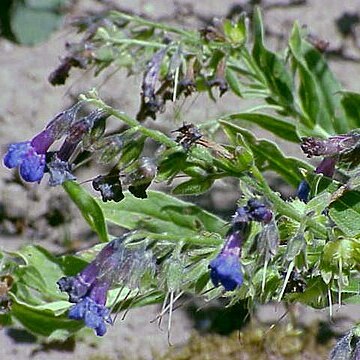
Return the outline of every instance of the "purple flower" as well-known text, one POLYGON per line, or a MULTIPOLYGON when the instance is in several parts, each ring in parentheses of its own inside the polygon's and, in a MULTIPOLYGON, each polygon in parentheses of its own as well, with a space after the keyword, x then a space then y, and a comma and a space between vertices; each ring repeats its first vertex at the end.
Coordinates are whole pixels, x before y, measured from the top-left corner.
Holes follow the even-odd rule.
POLYGON ((40 182, 43 176, 45 168, 45 158, 47 150, 55 140, 52 136, 49 130, 45 129, 30 141, 10 144, 7 152, 4 157, 4 165, 9 168, 19 167, 20 174, 23 179, 28 182, 40 182))
MULTIPOLYGON (((308 157, 319 156, 324 156, 323 160, 320 163, 315 170, 315 174, 322 174, 327 177, 332 178, 335 172, 335 165, 342 162, 347 163, 351 166, 357 163, 359 158, 358 151, 360 140, 360 134, 355 131, 345 134, 332 136, 327 139, 320 139, 312 137, 308 137, 302 138, 301 148, 308 157)), ((307 202, 309 197, 310 187, 307 181, 303 180, 300 184, 297 190, 297 195, 300 200, 307 202)))
POLYGON ((44 174, 46 162, 46 154, 51 145, 58 139, 64 135, 74 120, 80 104, 80 102, 71 108, 55 116, 55 118, 48 124, 46 128, 37 135, 30 141, 15 143, 9 145, 8 150, 4 157, 4 165, 9 168, 19 167, 19 171, 22 178, 28 182, 40 182, 44 174))
MULTIPOLYGON (((317 174, 322 174, 330 178, 332 178, 334 174, 335 170, 335 167, 337 160, 335 157, 325 157, 317 167, 315 170, 316 175, 317 174)), ((299 185, 297 189, 297 197, 302 201, 306 203, 307 203, 308 199, 309 199, 310 187, 309 183, 305 180, 302 180, 299 185)))
POLYGON ((322 174, 330 178, 332 178, 334 174, 335 170, 335 166, 337 161, 335 158, 331 157, 325 157, 317 167, 315 170, 315 173, 320 174, 322 174))
POLYGON ((241 247, 243 239, 243 229, 233 231, 233 227, 228 234, 224 247, 216 258, 211 261, 209 265, 210 271, 210 277, 212 282, 216 288, 220 284, 224 287, 226 291, 232 291, 241 286, 243 282, 243 276, 239 257, 241 252, 241 247))
POLYGON ((153 264, 152 253, 143 249, 129 250, 124 247, 123 242, 124 238, 118 238, 108 243, 98 254, 93 261, 78 274, 74 276, 62 277, 57 283, 61 292, 68 292, 70 302, 75 303, 69 310, 68 316, 70 319, 83 320, 86 326, 95 330, 98 336, 103 336, 106 332, 106 323, 111 324, 110 311, 106 306, 107 294, 108 290, 116 283, 121 283, 131 289, 139 286, 140 281, 142 277, 147 270, 152 269, 153 264))
POLYGON ((297 197, 302 201, 305 203, 309 202, 308 201, 310 191, 310 187, 307 181, 306 180, 302 180, 299 185, 297 189, 297 197))
POLYGON ((302 138, 302 142, 301 147, 304 152, 308 157, 317 156, 332 156, 337 155, 354 150, 354 149, 360 140, 360 134, 356 132, 351 132, 347 134, 338 135, 330 137, 327 139, 319 139, 312 137, 306 137, 302 138))
POLYGON ((68 129, 66 138, 58 151, 54 153, 51 159, 47 164, 47 170, 50 174, 49 185, 54 186, 60 185, 64 182, 70 180, 76 180, 76 177, 71 173, 72 166, 69 160, 86 135, 88 135, 95 124, 106 119, 108 116, 106 112, 102 110, 96 109, 89 114, 89 115, 74 123, 68 129))
POLYGON ((210 262, 209 266, 210 270, 210 277, 212 282, 216 287, 220 284, 224 287, 226 291, 232 291, 241 286, 243 282, 243 274, 240 259, 242 243, 247 237, 250 227, 250 222, 253 221, 259 222, 265 225, 269 224, 273 217, 271 210, 260 201, 256 199, 249 199, 246 206, 239 207, 233 217, 232 225, 227 234, 224 245, 218 256, 210 262))
POLYGON ((271 210, 265 206, 266 205, 256 199, 249 199, 247 205, 242 207, 238 208, 233 218, 233 223, 255 221, 265 223, 265 224, 270 222, 273 216, 271 210))
POLYGON ((69 309, 68 318, 76 320, 83 320, 86 326, 95 330, 98 336, 103 336, 106 332, 106 323, 113 324, 110 315, 110 310, 105 306, 107 293, 110 284, 98 281, 94 283, 88 295, 82 299, 69 309))

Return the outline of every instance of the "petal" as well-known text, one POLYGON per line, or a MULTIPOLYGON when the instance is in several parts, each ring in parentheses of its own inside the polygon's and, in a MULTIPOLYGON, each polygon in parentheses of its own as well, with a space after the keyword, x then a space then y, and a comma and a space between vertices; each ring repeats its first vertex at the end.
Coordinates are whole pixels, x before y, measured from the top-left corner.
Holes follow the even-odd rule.
POLYGON ((105 307, 105 306, 98 304, 93 300, 89 296, 70 308, 68 315, 69 319, 79 320, 83 320, 86 326, 95 330, 98 336, 103 336, 106 332, 106 322, 111 324, 110 314, 110 310, 105 307))
POLYGON ((41 154, 39 155, 32 149, 28 152, 20 165, 20 174, 23 179, 28 182, 40 182, 44 174, 45 166, 45 155, 41 154))
POLYGON ((84 319, 85 313, 87 309, 87 303, 84 301, 82 301, 73 306, 69 309, 68 317, 69 319, 80 320, 84 319))
POLYGON ((242 285, 243 281, 243 277, 241 269, 241 265, 238 256, 219 254, 215 259, 211 261, 209 266, 211 270, 210 276, 214 286, 219 286, 219 283, 224 286, 226 291, 232 291, 236 288, 242 285))
POLYGON ((302 180, 299 185, 297 191, 297 197, 302 201, 305 203, 309 202, 308 201, 310 191, 310 187, 308 182, 306 180, 302 180))
POLYGON ((4 165, 9 168, 13 168, 16 167, 21 164, 24 159, 31 148, 31 145, 29 141, 25 142, 15 143, 9 145, 8 150, 4 157, 4 165))

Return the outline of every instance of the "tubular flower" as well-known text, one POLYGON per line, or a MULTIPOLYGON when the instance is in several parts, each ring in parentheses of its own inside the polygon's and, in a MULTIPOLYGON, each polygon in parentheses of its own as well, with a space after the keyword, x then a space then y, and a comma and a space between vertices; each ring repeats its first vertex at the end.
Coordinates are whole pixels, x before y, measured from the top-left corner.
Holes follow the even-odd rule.
POLYGON ((71 173, 72 167, 69 161, 70 158, 76 149, 97 122, 102 121, 109 116, 105 111, 96 109, 87 116, 71 125, 68 130, 67 135, 60 149, 52 155, 51 161, 47 163, 47 170, 50 174, 49 185, 54 186, 60 185, 65 181, 70 180, 74 180, 77 178, 71 173))
POLYGON ((347 134, 332 136, 327 139, 319 139, 312 137, 308 137, 302 138, 302 142, 301 147, 304 152, 308 157, 319 156, 330 156, 339 155, 344 153, 353 151, 359 142, 360 140, 360 134, 354 131, 347 134))
MULTIPOLYGON (((326 139, 319 139, 312 137, 306 137, 302 138, 301 148, 308 157, 319 156, 325 156, 315 170, 315 174, 322 174, 332 179, 335 171, 335 167, 337 163, 347 163, 349 167, 352 167, 359 162, 359 155, 360 133, 353 131, 351 133, 333 136, 326 139)), ((310 187, 306 180, 302 180, 298 187, 297 192, 298 198, 304 202, 308 201, 310 191, 310 187)))
POLYGON ((117 238, 106 245, 98 254, 95 259, 78 274, 74 276, 62 277, 57 283, 61 292, 68 292, 70 302, 75 303, 69 310, 68 317, 75 320, 83 320, 86 326, 95 330, 98 336, 103 336, 106 332, 106 323, 112 324, 112 320, 110 316, 110 310, 106 306, 107 294, 109 289, 116 283, 121 283, 131 289, 139 286, 141 278, 147 270, 152 269, 153 264, 152 254, 144 249, 130 250, 124 247, 123 242, 124 238, 117 238))
POLYGON ((259 222, 265 225, 271 222, 273 215, 270 209, 266 207, 263 203, 256 199, 250 199, 246 206, 240 207, 237 209, 232 221, 232 225, 227 234, 224 245, 219 254, 209 264, 211 281, 216 287, 221 284, 226 291, 232 291, 241 286, 243 282, 243 274, 240 260, 242 244, 247 238, 250 222, 253 221, 259 222))
POLYGON ((241 246, 244 238, 241 230, 235 231, 233 227, 229 233, 224 246, 217 257, 211 261, 209 265, 210 271, 210 277, 212 282, 216 288, 220 284, 224 287, 226 291, 232 291, 241 286, 243 282, 243 276, 239 258, 241 251, 241 246))
POLYGON ((68 293, 70 302, 76 304, 70 308, 68 316, 71 319, 80 320, 84 320, 86 326, 95 330, 98 336, 103 336, 106 331, 106 327, 105 323, 111 323, 110 310, 105 307, 106 302, 107 292, 112 284, 111 271, 111 267, 108 271, 108 276, 104 276, 104 267, 113 257, 116 252, 118 244, 118 240, 109 243, 99 252, 94 261, 89 264, 85 269, 75 276, 65 277, 61 278, 57 283, 61 291, 68 293))
POLYGON ((46 154, 51 145, 58 139, 64 135, 71 125, 75 118, 80 102, 71 108, 55 116, 55 118, 48 124, 46 128, 33 138, 32 140, 28 141, 10 144, 3 160, 6 167, 11 168, 19 167, 19 171, 22 178, 28 182, 40 182, 44 174, 46 162, 46 154))
POLYGON ((9 168, 19 167, 20 174, 23 179, 28 182, 40 182, 43 176, 45 168, 45 158, 47 150, 55 140, 52 136, 50 131, 45 129, 30 141, 10 144, 7 152, 4 157, 4 165, 9 168))

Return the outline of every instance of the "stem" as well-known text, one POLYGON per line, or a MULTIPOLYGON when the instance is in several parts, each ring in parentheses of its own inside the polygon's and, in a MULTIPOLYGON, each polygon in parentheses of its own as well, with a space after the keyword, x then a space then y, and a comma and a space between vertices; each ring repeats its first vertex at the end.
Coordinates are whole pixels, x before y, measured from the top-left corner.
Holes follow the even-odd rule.
MULTIPOLYGON (((303 215, 297 212, 295 208, 290 204, 283 200, 281 198, 277 193, 273 192, 260 172, 257 167, 253 165, 251 169, 251 173, 257 181, 258 185, 260 185, 261 189, 264 194, 274 205, 279 213, 283 215, 293 219, 301 223, 303 220, 303 215)), ((317 235, 323 238, 327 238, 327 232, 326 227, 322 225, 313 219, 309 218, 306 222, 307 226, 311 228, 317 235)), ((253 182, 251 185, 254 186, 253 182)), ((245 179, 242 180, 246 181, 245 179)))
POLYGON ((166 31, 175 33, 181 35, 190 39, 194 40, 195 38, 194 34, 188 31, 169 25, 151 21, 143 18, 131 15, 116 11, 112 11, 109 13, 117 17, 128 21, 132 21, 142 25, 152 27, 166 31))
POLYGON ((136 45, 144 47, 164 48, 165 48, 169 45, 154 42, 146 41, 142 40, 125 38, 123 39, 114 39, 112 38, 107 41, 109 41, 113 44, 125 44, 136 45))
POLYGON ((179 235, 180 236, 171 235, 171 236, 164 234, 166 235, 160 234, 148 234, 146 238, 159 241, 164 240, 170 242, 168 243, 173 243, 178 244, 181 240, 184 244, 188 245, 201 246, 218 246, 222 244, 223 244, 223 239, 213 238, 210 237, 205 239, 204 237, 186 237, 179 235))
POLYGON ((121 120, 131 128, 136 128, 140 132, 146 136, 160 143, 165 145, 170 148, 178 147, 178 145, 175 141, 171 139, 166 135, 159 131, 150 129, 143 126, 136 120, 128 116, 123 112, 119 111, 104 103, 102 100, 94 98, 85 98, 88 102, 93 104, 98 107, 103 109, 111 115, 121 120))
MULTIPOLYGON (((250 177, 245 177, 243 172, 239 173, 229 173, 229 169, 226 169, 230 176, 241 177, 244 182, 253 187, 255 187, 262 191, 265 196, 273 203, 279 213, 301 223, 303 220, 303 215, 297 212, 295 208, 290 204, 283 200, 281 198, 277 193, 273 192, 257 167, 254 164, 251 169, 251 173, 255 179, 252 181, 250 177)), ((178 145, 175 141, 171 139, 166 135, 159 131, 150 129, 143 126, 136 120, 128 116, 123 112, 117 110, 105 104, 102 100, 95 98, 86 98, 87 101, 103 109, 112 115, 121 120, 130 127, 135 128, 144 135, 170 148, 178 147, 178 145)), ((327 231, 325 227, 313 219, 309 218, 306 223, 314 232, 318 237, 327 238, 327 231)), ((197 157, 194 153, 193 157, 197 157)), ((193 243, 191 240, 189 243, 193 243)))

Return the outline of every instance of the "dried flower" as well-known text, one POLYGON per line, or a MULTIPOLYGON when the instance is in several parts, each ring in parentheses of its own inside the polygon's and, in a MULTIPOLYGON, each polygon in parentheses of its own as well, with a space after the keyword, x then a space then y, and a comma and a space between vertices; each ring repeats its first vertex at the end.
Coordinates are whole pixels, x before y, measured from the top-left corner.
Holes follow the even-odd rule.
POLYGON ((224 58, 222 59, 221 59, 217 66, 216 71, 215 77, 212 79, 208 81, 208 85, 211 87, 217 86, 219 88, 220 96, 221 97, 228 89, 228 84, 226 80, 225 79, 225 69, 226 63, 224 58))
POLYGON ((153 159, 148 157, 141 157, 138 162, 138 167, 132 172, 127 175, 124 180, 124 184, 129 186, 129 190, 135 197, 142 198, 147 198, 146 190, 150 185, 152 181, 155 177, 157 172, 157 166, 153 159))
POLYGON ((93 187, 96 191, 100 191, 103 201, 105 202, 113 200, 113 201, 118 202, 125 198, 123 194, 121 182, 119 176, 119 171, 117 168, 113 168, 107 175, 100 175, 93 180, 92 183, 93 187))
POLYGON ((144 74, 142 85, 141 103, 141 107, 137 116, 137 120, 141 121, 146 119, 147 117, 156 118, 156 113, 161 109, 163 104, 159 97, 156 96, 156 92, 155 88, 159 77, 161 65, 166 54, 167 49, 165 48, 156 52, 148 64, 144 74))
POLYGON ((319 156, 332 156, 337 155, 353 150, 360 140, 360 134, 356 132, 351 132, 347 134, 333 136, 326 139, 319 139, 312 137, 308 137, 302 138, 301 148, 308 157, 319 156))

